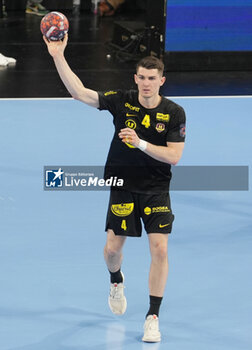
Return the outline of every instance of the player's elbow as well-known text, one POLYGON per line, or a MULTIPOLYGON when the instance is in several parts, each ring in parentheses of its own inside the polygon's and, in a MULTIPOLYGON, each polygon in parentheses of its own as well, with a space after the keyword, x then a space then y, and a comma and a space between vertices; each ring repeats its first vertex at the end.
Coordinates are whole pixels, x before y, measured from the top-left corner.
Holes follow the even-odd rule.
POLYGON ((177 165, 179 160, 173 160, 169 162, 170 164, 175 166, 176 165, 177 165))
POLYGON ((179 161, 180 157, 175 154, 171 155, 171 154, 167 155, 162 159, 162 161, 171 165, 177 165, 177 164, 179 161))
POLYGON ((86 94, 86 88, 85 88, 82 86, 76 86, 78 87, 74 87, 70 92, 72 97, 76 100, 83 101, 84 98, 85 100, 86 94))
POLYGON ((81 99, 79 94, 77 93, 71 93, 72 98, 76 100, 80 100, 81 99))
POLYGON ((173 144, 175 143, 169 143, 168 145, 167 154, 167 158, 171 159, 170 160, 169 163, 172 165, 177 165, 180 160, 182 156, 184 145, 184 143, 179 143, 173 144))
POLYGON ((175 166, 176 165, 177 165, 181 157, 179 156, 181 155, 176 155, 178 154, 174 155, 173 159, 171 159, 170 164, 175 166))

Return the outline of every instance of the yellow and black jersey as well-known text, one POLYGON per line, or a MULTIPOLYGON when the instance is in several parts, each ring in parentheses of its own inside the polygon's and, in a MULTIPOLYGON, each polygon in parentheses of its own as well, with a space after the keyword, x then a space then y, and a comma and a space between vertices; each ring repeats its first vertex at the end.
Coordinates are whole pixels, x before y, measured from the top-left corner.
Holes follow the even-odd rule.
POLYGON ((142 193, 161 193, 169 190, 169 186, 171 175, 170 165, 156 160, 129 144, 123 143, 118 135, 121 129, 128 127, 135 130, 139 138, 156 145, 165 146, 167 142, 184 142, 185 138, 185 114, 183 108, 169 99, 162 97, 160 104, 156 108, 150 109, 145 108, 138 102, 138 91, 132 90, 127 91, 117 90, 116 91, 98 92, 99 96, 99 110, 108 110, 113 116, 113 121, 115 128, 115 132, 110 147, 106 163, 105 172, 105 178, 115 177, 124 179, 124 184, 123 189, 133 192, 142 193))

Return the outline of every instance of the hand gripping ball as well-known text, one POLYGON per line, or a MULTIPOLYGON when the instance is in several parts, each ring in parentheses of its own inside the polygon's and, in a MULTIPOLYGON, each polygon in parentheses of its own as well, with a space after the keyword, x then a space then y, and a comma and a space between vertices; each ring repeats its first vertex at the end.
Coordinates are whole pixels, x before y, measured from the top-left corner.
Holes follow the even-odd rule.
POLYGON ((40 26, 40 29, 43 35, 49 40, 54 41, 58 41, 62 39, 68 31, 69 27, 69 23, 68 20, 65 15, 59 12, 54 11, 49 13, 42 18, 40 26))

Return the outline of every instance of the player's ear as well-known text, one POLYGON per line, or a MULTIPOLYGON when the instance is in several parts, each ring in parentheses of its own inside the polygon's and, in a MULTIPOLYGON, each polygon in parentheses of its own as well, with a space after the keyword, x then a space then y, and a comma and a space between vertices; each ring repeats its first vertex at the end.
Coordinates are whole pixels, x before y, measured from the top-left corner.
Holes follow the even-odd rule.
POLYGON ((138 74, 134 74, 134 79, 136 84, 138 84, 137 75, 138 74))
POLYGON ((165 83, 166 79, 166 77, 164 75, 161 79, 161 83, 160 86, 161 86, 165 83))

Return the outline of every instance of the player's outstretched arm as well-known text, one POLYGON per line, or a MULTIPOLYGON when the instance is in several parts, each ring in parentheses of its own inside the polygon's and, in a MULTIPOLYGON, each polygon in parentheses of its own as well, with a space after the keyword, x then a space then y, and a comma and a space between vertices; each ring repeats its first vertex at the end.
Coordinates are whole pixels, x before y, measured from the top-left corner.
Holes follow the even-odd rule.
POLYGON ((79 78, 74 73, 70 68, 64 56, 64 52, 67 45, 68 35, 66 34, 63 41, 48 41, 44 36, 43 38, 47 46, 49 53, 54 60, 54 62, 61 79, 69 92, 72 96, 72 97, 85 103, 93 107, 99 108, 99 102, 98 93, 93 90, 85 88, 85 87, 79 78))

